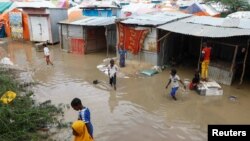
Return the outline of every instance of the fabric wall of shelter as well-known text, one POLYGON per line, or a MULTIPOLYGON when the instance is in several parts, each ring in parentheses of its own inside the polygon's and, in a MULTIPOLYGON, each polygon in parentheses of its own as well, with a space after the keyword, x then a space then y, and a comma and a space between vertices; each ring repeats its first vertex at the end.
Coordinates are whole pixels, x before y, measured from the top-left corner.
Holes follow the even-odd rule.
POLYGON ((28 22, 28 15, 25 13, 17 9, 13 9, 13 10, 9 12, 2 15, 3 18, 5 23, 5 31, 8 37, 12 36, 11 35, 11 28, 9 18, 9 13, 12 12, 20 12, 22 13, 22 17, 23 33, 23 39, 26 40, 30 40, 30 36, 28 22))
POLYGON ((126 50, 130 51, 131 53, 136 55, 137 54, 139 53, 143 45, 145 38, 148 33, 148 30, 137 30, 134 28, 126 26, 122 24, 118 24, 119 40, 119 47, 124 46, 126 50))
POLYGON ((22 13, 20 12, 10 12, 9 15, 9 20, 11 28, 11 37, 14 39, 23 39, 23 30, 22 17, 22 13))
POLYGON ((4 24, 0 23, 0 38, 5 38, 6 36, 6 34, 4 24))

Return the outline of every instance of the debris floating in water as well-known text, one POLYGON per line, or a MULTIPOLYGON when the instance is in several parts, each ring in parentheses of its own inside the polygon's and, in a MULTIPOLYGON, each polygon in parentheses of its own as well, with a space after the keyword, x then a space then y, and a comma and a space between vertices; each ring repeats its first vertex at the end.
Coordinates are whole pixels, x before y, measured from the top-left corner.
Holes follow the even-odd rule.
POLYGON ((229 96, 229 100, 234 101, 238 100, 237 99, 237 97, 235 96, 229 96))

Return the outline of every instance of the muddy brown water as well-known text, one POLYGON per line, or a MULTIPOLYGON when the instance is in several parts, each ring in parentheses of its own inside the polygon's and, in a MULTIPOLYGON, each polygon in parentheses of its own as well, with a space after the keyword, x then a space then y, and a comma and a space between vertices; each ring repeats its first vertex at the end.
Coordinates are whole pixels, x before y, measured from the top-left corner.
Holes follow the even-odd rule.
MULTIPOLYGON (((30 42, 9 42, 8 47, 3 47, 10 56, 13 62, 19 66, 28 70, 35 81, 40 83, 34 88, 35 94, 34 98, 40 102, 50 100, 55 104, 63 103, 68 105, 74 97, 79 97, 85 106, 89 107, 91 112, 91 118, 94 128, 94 137, 96 141, 138 141, 142 140, 147 141, 203 141, 207 140, 207 124, 250 124, 250 91, 249 83, 243 85, 242 89, 238 89, 234 86, 226 86, 222 85, 224 92, 223 96, 201 96, 196 93, 190 91, 186 93, 180 90, 177 96, 178 100, 174 102, 168 95, 169 90, 164 89, 169 77, 169 73, 168 69, 152 77, 140 78, 127 78, 129 79, 118 78, 117 83, 117 90, 115 91, 109 87, 107 76, 96 68, 106 57, 106 53, 96 53, 85 55, 71 54, 61 51, 59 45, 50 46, 51 56, 54 66, 47 66, 43 57, 43 52, 37 52, 34 47, 30 42), (232 95, 237 96, 237 101, 231 101, 228 97, 232 95), (102 81, 97 86, 92 83, 96 79, 102 81)), ((62 141, 72 140, 71 128, 67 128, 52 138, 62 141)), ((73 121, 77 119, 77 112, 71 108, 65 110, 65 121, 73 121)), ((181 78, 192 78, 192 69, 178 68, 178 73, 181 78)))

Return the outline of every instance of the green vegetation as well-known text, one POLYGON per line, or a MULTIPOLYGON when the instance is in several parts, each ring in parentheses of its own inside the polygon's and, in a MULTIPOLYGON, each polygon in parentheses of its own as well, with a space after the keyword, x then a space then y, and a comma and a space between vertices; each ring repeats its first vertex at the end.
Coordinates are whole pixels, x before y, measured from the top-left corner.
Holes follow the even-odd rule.
POLYGON ((50 101, 47 101, 41 104, 36 103, 31 97, 33 94, 33 92, 27 90, 27 87, 22 85, 16 80, 15 73, 0 68, 0 98, 6 91, 10 90, 16 93, 17 97, 9 104, 3 104, 0 100, 0 141, 36 141, 46 137, 39 133, 40 130, 45 129, 49 126, 58 127, 64 125, 60 121, 59 117, 63 115, 63 110, 62 106, 55 107, 57 106, 52 105, 50 101))
POLYGON ((229 11, 231 13, 238 11, 243 11, 250 10, 250 6, 248 2, 248 0, 203 0, 206 2, 220 2, 222 4, 226 6, 226 7, 229 11))

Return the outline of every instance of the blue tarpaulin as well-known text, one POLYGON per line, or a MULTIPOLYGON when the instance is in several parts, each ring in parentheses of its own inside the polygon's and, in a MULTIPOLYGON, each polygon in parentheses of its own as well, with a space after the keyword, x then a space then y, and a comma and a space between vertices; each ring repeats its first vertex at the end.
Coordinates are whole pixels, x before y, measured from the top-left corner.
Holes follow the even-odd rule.
POLYGON ((84 9, 83 11, 83 15, 86 16, 91 16, 106 17, 111 17, 112 15, 112 10, 110 9, 84 9))
POLYGON ((0 15, 2 13, 9 8, 12 4, 12 2, 0 2, 0 15))

